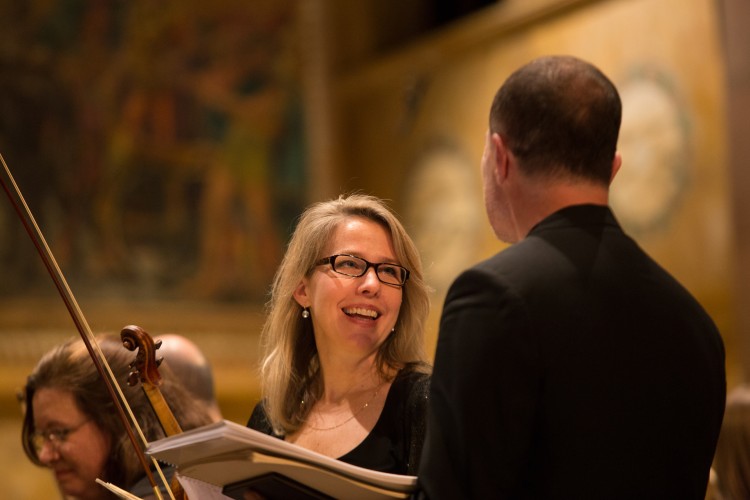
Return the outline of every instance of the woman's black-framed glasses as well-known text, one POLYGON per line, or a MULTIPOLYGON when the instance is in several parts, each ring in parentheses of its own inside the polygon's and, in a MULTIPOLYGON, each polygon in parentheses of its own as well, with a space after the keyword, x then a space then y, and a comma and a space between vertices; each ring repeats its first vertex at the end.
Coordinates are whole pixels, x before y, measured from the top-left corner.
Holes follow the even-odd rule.
POLYGON ((334 272, 351 277, 360 277, 364 275, 371 266, 375 271, 379 281, 385 284, 402 287, 404 286, 410 275, 410 271, 402 266, 390 263, 372 263, 359 257, 345 254, 338 254, 318 260, 315 265, 330 264, 334 272))

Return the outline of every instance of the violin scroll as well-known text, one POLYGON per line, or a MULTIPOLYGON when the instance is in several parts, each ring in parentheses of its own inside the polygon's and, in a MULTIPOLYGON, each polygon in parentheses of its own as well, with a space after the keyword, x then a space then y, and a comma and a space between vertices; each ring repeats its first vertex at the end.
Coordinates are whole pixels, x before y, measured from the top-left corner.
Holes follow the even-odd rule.
POLYGON ((143 389, 147 396, 167 436, 182 433, 181 428, 169 407, 159 388, 163 382, 158 367, 162 359, 157 360, 155 352, 161 345, 161 341, 155 343, 152 337, 140 327, 133 325, 129 325, 122 329, 120 336, 124 346, 131 351, 138 350, 135 360, 131 364, 133 371, 129 374, 128 383, 132 386, 140 381, 143 389))
POLYGON ((164 358, 157 359, 155 352, 161 347, 162 341, 154 342, 153 338, 139 326, 130 325, 123 328, 120 335, 124 346, 129 350, 134 351, 137 349, 136 359, 130 365, 133 370, 129 375, 128 384, 133 386, 140 382, 156 387, 161 385, 162 379, 158 369, 164 358))

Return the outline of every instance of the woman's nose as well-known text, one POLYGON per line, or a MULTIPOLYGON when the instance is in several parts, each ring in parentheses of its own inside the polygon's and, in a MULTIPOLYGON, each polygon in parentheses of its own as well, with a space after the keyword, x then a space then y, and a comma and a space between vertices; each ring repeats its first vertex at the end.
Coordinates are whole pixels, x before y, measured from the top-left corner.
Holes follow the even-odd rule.
POLYGON ((380 287, 381 283, 378 277, 375 269, 371 266, 362 277, 361 275, 362 284, 360 286, 360 290, 365 293, 370 292, 374 293, 378 291, 380 287))
POLYGON ((59 458, 59 452, 55 443, 49 440, 45 440, 42 445, 37 454, 40 462, 45 465, 50 464, 59 458))

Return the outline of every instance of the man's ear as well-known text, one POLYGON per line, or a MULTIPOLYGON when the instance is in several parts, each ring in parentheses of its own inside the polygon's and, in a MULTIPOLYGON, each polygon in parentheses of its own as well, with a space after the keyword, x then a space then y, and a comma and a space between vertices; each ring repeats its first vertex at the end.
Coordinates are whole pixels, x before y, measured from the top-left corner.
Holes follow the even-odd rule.
POLYGON ((492 133, 490 138, 492 147, 494 152, 492 159, 494 160, 493 171, 495 180, 498 185, 501 185, 507 178, 509 174, 509 156, 510 152, 503 138, 497 133, 492 133))
POLYGON ((612 163, 612 167, 610 179, 610 185, 614 178, 617 173, 618 173, 620 168, 622 164, 622 160, 621 155, 618 150, 618 152, 616 152, 612 163))
POLYGON ((310 307, 310 299, 308 295, 308 288, 307 284, 306 279, 302 279, 296 288, 293 293, 294 298, 302 308, 310 307))

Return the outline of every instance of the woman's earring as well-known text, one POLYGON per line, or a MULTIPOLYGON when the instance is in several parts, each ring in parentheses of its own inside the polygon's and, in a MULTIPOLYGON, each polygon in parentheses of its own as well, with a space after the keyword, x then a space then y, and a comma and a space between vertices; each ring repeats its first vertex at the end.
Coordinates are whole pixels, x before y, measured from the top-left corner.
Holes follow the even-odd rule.
POLYGON ((310 317, 310 313, 307 307, 305 308, 304 308, 301 314, 301 315, 303 319, 307 319, 310 317))

